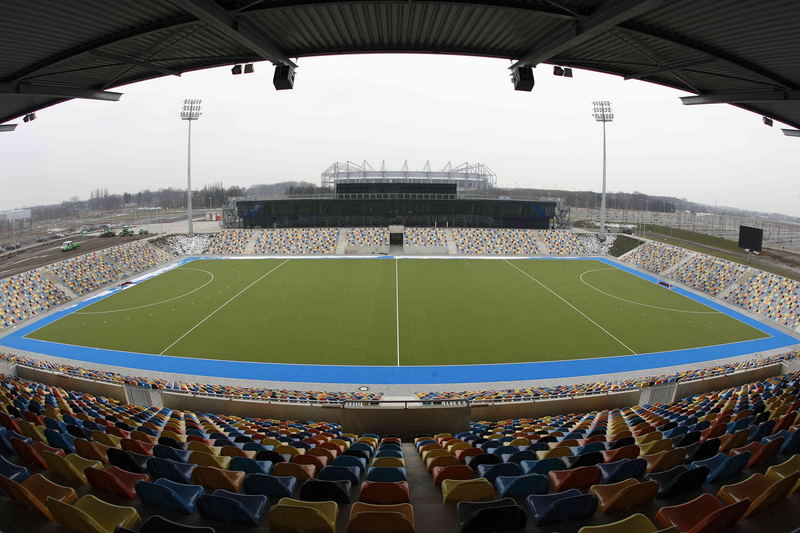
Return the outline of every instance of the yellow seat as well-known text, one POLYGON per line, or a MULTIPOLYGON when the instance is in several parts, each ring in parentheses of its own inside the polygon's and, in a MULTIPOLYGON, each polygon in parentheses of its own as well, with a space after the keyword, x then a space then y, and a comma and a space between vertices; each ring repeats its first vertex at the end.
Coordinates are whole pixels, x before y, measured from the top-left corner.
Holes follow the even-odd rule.
POLYGON ((350 446, 349 442, 342 439, 331 439, 329 442, 337 445, 342 447, 346 450, 350 446))
POLYGON ((200 451, 193 451, 189 457, 189 462, 196 464, 199 466, 210 466, 223 469, 227 469, 232 458, 229 456, 224 456, 214 455, 200 451))
POLYGON ((433 439, 438 441, 438 439, 445 437, 452 437, 452 434, 450 433, 438 433, 433 436, 433 439))
POLYGON ((105 502, 92 495, 85 495, 73 505, 67 504, 53 498, 48 497, 45 503, 57 523, 68 529, 81 533, 114 533, 117 527, 131 528, 140 521, 140 517, 135 508, 113 505, 105 502))
POLYGON ((284 445, 284 443, 274 438, 266 438, 262 440, 261 439, 261 444, 265 446, 271 446, 275 447, 279 446, 284 445))
POLYGON ((743 520, 760 509, 768 507, 789 495, 800 478, 800 472, 795 472, 777 481, 773 481, 764 475, 756 473, 745 480, 738 483, 724 486, 719 489, 717 496, 721 501, 727 504, 733 504, 746 499, 750 501, 750 505, 742 517, 743 520))
POLYGON ((44 443, 47 444, 47 440, 44 434, 44 430, 45 428, 23 419, 17 419, 17 423, 22 431, 23 435, 44 443))
POLYGON ((447 446, 447 451, 451 454, 455 454, 456 450, 471 448, 472 446, 468 443, 461 441, 457 441, 447 446))
POLYGON ((434 449, 444 449, 442 446, 437 443, 430 443, 422 446, 417 450, 421 457, 425 452, 434 449))
POLYGON ((518 446, 530 446, 531 442, 530 439, 521 437, 520 438, 516 438, 508 443, 508 445, 520 447, 518 446))
POLYGON ((601 485, 594 485, 590 488, 590 492, 595 495, 598 501, 598 513, 603 514, 611 513, 620 510, 628 509, 635 506, 646 504, 653 501, 656 497, 659 489, 658 485, 655 481, 639 482, 631 477, 627 479, 616 483, 601 485))
POLYGON ((346 438, 353 439, 353 441, 354 441, 358 440, 359 436, 355 434, 351 433, 342 433, 341 436, 346 438))
POLYGON ((380 457, 373 460, 371 466, 374 467, 400 467, 404 468, 405 464, 404 460, 400 458, 390 457, 380 457))
POLYGON ((563 447, 558 447, 547 450, 540 450, 536 451, 537 459, 544 459, 554 457, 563 457, 572 455, 570 448, 565 446, 563 447))
POLYGON ((640 449, 640 455, 647 455, 661 452, 662 451, 667 451, 673 449, 673 441, 670 439, 662 439, 643 443, 639 445, 640 449))
MULTIPOLYGON (((800 454, 795 454, 788 460, 780 464, 769 467, 766 472, 766 477, 773 481, 778 481, 790 476, 795 473, 800 472, 800 454)), ((800 481, 792 489, 789 494, 791 494, 797 491, 800 487, 800 481)))
POLYGON ((83 470, 89 467, 93 467, 102 470, 103 466, 101 462, 87 459, 73 453, 63 457, 48 451, 44 451, 42 455, 50 470, 69 481, 84 485, 88 483, 83 470))
POLYGON ((669 528, 659 530, 645 515, 637 513, 619 521, 603 525, 593 526, 585 526, 579 529, 577 533, 680 533, 680 529, 674 526, 669 528))
POLYGON ((290 498, 281 498, 277 504, 271 507, 268 513, 268 520, 271 531, 275 533, 336 533, 336 521, 338 513, 338 506, 334 501, 314 502, 301 501, 290 498))
POLYGON ((495 493, 493 484, 484 478, 477 478, 475 479, 463 480, 447 479, 443 480, 441 485, 444 503, 456 503, 462 501, 491 501, 495 499, 495 493))
POLYGON ((179 442, 186 442, 186 435, 180 434, 170 430, 163 430, 160 432, 160 436, 168 437, 173 439, 179 442))
POLYGON ((193 441, 188 443, 187 449, 191 451, 203 452, 212 455, 220 455, 221 447, 215 446, 211 446, 203 442, 193 441))
POLYGON ((452 455, 448 451, 440 447, 436 448, 432 448, 422 453, 422 460, 425 464, 430 459, 438 457, 448 455, 452 455))
POLYGON ((108 446, 116 448, 120 448, 121 438, 114 435, 111 435, 101 431, 96 430, 91 433, 92 440, 108 446))
POLYGON ((634 438, 636 445, 640 445, 659 440, 663 439, 662 432, 654 431, 634 438))
POLYGON ((359 502, 352 504, 347 533, 373 533, 377 532, 396 533, 414 533, 414 514, 412 504, 406 503, 387 505, 378 505, 359 502))
POLYGON ((299 449, 295 447, 290 445, 283 444, 275 447, 274 451, 280 454, 287 454, 292 456, 301 454, 305 453, 303 449, 299 449))

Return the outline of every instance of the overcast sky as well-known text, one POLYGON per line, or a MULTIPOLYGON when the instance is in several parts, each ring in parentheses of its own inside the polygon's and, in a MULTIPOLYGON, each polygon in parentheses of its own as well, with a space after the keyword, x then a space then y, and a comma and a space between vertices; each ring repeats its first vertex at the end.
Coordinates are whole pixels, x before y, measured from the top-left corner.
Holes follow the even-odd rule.
POLYGON ((448 163, 483 162, 495 171, 500 186, 541 187, 599 191, 601 176, 601 126, 590 116, 593 99, 611 99, 616 117, 608 130, 608 190, 670 195, 701 202, 800 215, 800 182, 798 168, 800 139, 783 136, 778 129, 762 125, 760 116, 727 105, 681 106, 678 91, 638 81, 624 81, 618 77, 576 70, 572 79, 554 77, 550 66, 535 68, 536 85, 532 93, 513 91, 505 60, 431 55, 366 55, 300 59, 294 91, 274 91, 271 64, 255 64, 255 74, 232 76, 229 67, 158 79, 116 89, 124 93, 119 103, 74 100, 39 112, 37 120, 0 136, 0 210, 61 201, 75 195, 86 199, 92 189, 103 187, 117 193, 186 185, 186 123, 178 119, 183 98, 203 98, 203 117, 193 125, 193 185, 222 181, 227 186, 293 180, 319 181, 320 173, 334 161, 370 161, 377 169, 383 159, 389 168, 399 169, 406 158, 411 169, 421 168, 427 159, 436 171, 448 163))

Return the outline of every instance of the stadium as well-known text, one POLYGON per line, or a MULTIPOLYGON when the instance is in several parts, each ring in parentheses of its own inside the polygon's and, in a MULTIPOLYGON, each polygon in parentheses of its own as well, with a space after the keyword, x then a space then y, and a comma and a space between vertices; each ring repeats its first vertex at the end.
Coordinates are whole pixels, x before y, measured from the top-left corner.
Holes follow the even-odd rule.
MULTIPOLYGON (((768 261, 777 223, 732 218, 739 240, 728 249, 642 232, 622 232, 630 220, 623 211, 606 210, 605 167, 599 223, 577 216, 566 199, 501 188, 489 161, 413 169, 344 161, 322 170, 318 187, 284 193, 229 195, 223 207, 192 217, 192 191, 177 218, 131 230, 91 229, 55 248, 46 242, 10 247, 0 258, 0 528, 7 533, 73 531, 343 533, 503 532, 800 532, 800 274, 768 261)), ((514 89, 531 90, 534 66, 553 65, 556 75, 572 77, 573 67, 637 79, 685 91, 684 104, 726 103, 785 124, 784 136, 800 136, 797 6, 787 2, 673 2, 661 0, 590 2, 268 2, 197 0, 64 4, 15 0, 0 7, 11 33, 0 35, 0 131, 16 136, 18 123, 72 99, 118 101, 122 85, 221 66, 246 74, 255 61, 275 64, 275 89, 292 89, 297 57, 394 51, 510 58, 514 89)), ((612 118, 606 102, 595 102, 595 118, 604 125, 612 118)), ((190 124, 200 116, 189 99, 181 117, 190 124)), ((7 215, 30 221, 29 210, 7 215)), ((662 224, 673 212, 652 214, 662 224)))

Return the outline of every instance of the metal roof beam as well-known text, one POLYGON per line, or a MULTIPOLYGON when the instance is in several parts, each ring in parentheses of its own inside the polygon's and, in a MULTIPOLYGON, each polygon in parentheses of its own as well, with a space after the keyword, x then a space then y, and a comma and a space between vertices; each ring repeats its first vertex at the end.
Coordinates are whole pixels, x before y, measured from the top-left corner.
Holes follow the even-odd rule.
POLYGON ((4 125, 0 125, 0 132, 10 132, 15 130, 17 126, 17 124, 6 124, 4 125))
POLYGON ((109 101, 118 101, 122 95, 122 93, 83 88, 67 87, 52 85, 25 83, 0 83, 0 97, 11 95, 33 95, 49 97, 68 98, 76 98, 109 101))
POLYGON ((511 69, 525 66, 534 66, 539 63, 547 61, 558 54, 611 29, 632 18, 660 7, 673 0, 610 0, 592 14, 581 20, 575 20, 560 26, 543 36, 526 55, 512 65, 511 69))
POLYGON ((181 76, 180 72, 163 67, 148 61, 139 60, 120 54, 98 50, 94 50, 90 52, 94 56, 119 62, 125 64, 138 67, 168 75, 181 76))
POLYGON ((702 58, 704 59, 687 60, 687 61, 671 63, 671 64, 660 65, 651 69, 642 71, 638 73, 630 74, 624 77, 625 80, 640 79, 667 73, 671 73, 675 71, 709 63, 716 61, 716 58, 702 58))
POLYGON ((784 135, 794 137, 800 137, 800 130, 792 129, 782 129, 784 135))
POLYGON ((226 10, 220 6, 213 0, 169 0, 174 4, 225 35, 227 37, 257 54, 262 58, 277 64, 296 66, 283 52, 279 50, 261 30, 248 20, 226 10))
POLYGON ((771 103, 792 101, 796 101, 800 103, 800 91, 788 90, 766 90, 762 91, 744 91, 730 92, 708 93, 695 96, 680 97, 683 105, 719 104, 760 103, 771 103))

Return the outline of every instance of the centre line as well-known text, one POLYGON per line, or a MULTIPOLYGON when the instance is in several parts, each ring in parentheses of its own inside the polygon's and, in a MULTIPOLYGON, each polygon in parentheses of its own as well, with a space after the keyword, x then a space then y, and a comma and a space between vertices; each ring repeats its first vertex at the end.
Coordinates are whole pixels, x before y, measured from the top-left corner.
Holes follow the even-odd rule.
POLYGON ((397 366, 400 366, 400 348, 399 325, 399 287, 398 264, 398 260, 399 259, 395 258, 395 282, 396 316, 396 339, 397 361, 397 366))
POLYGON ((526 276, 557 297, 589 321, 631 352, 632 354, 637 355, 637 353, 615 336, 579 309, 537 279, 515 265, 506 259, 504 259, 505 262, 526 276))
POLYGON ((171 344, 158 355, 163 355, 168 350, 184 338, 232 301, 242 294, 254 285, 289 261, 289 259, 287 259, 264 274, 248 285, 232 297, 209 314, 171 344))

